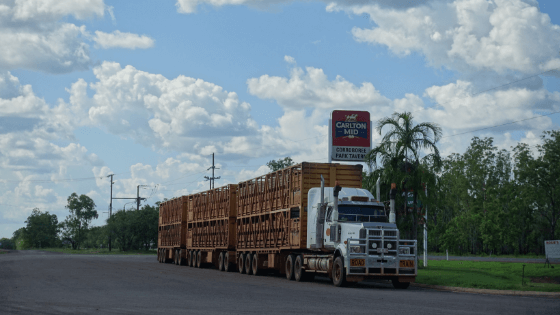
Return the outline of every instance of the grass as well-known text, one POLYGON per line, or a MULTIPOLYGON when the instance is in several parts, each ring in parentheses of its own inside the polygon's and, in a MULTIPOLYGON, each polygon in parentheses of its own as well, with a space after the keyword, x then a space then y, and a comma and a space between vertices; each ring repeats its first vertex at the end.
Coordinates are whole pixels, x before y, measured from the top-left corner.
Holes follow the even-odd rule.
MULTIPOLYGON (((544 268, 544 264, 525 264, 524 277, 525 284, 522 286, 523 263, 482 262, 474 261, 440 261, 430 260, 427 268, 419 268, 416 282, 424 284, 470 288, 508 290, 531 291, 560 292, 560 284, 548 283, 540 283, 532 282, 530 278, 541 278, 548 277, 560 282, 560 265, 554 265, 555 268, 544 268)), ((419 259, 419 266, 422 266, 422 261, 419 259)))
POLYGON ((108 248, 98 249, 84 249, 74 250, 67 248, 42 248, 38 250, 40 250, 63 253, 68 254, 73 254, 108 255, 157 255, 157 250, 137 250, 121 251, 118 249, 113 249, 109 252, 108 248))
MULTIPOLYGON (((498 255, 494 254, 490 255, 484 253, 476 254, 464 253, 466 254, 457 254, 449 253, 449 256, 470 257, 482 257, 503 258, 517 258, 538 259, 543 259, 543 261, 546 259, 545 255, 526 254, 524 255, 521 254, 517 255, 498 255)), ((445 252, 441 253, 437 252, 429 252, 428 255, 433 256, 446 256, 445 252)))

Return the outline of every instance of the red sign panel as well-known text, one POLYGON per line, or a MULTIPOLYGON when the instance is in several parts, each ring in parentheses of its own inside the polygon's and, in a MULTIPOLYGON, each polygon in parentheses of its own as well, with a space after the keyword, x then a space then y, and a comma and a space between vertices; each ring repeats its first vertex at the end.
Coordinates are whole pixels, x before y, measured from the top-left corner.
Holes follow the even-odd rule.
POLYGON ((332 139, 330 143, 332 160, 345 161, 364 161, 365 155, 370 151, 371 145, 371 127, 370 114, 366 111, 336 110, 332 112, 331 128, 330 133, 332 139))

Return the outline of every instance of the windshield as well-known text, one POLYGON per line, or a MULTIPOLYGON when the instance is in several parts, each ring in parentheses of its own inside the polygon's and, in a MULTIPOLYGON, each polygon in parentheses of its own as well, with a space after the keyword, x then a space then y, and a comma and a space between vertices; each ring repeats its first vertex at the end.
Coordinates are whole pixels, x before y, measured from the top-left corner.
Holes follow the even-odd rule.
POLYGON ((339 205, 339 221, 364 222, 386 222, 386 219, 384 207, 380 206, 371 206, 349 205, 339 205))

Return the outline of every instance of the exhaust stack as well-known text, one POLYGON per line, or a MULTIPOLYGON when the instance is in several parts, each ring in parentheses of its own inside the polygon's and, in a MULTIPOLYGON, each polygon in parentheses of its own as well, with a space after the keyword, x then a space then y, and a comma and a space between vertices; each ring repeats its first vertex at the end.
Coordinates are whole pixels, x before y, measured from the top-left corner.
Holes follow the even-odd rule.
POLYGON ((333 190, 333 195, 334 199, 333 204, 333 223, 337 223, 338 221, 338 195, 342 188, 339 185, 338 181, 335 181, 335 186, 333 190))
POLYGON ((312 244, 312 248, 319 249, 323 247, 323 238, 324 230, 323 232, 324 227, 326 207, 324 195, 324 179, 322 174, 321 176, 321 187, 320 202, 317 206, 317 216, 316 223, 315 240, 315 244, 312 244))
POLYGON ((395 211, 395 205, 396 189, 396 185, 395 183, 391 183, 390 200, 390 208, 389 223, 394 223, 396 222, 395 211))
POLYGON ((380 189, 380 176, 377 180, 376 185, 376 197, 379 202, 381 202, 380 189))

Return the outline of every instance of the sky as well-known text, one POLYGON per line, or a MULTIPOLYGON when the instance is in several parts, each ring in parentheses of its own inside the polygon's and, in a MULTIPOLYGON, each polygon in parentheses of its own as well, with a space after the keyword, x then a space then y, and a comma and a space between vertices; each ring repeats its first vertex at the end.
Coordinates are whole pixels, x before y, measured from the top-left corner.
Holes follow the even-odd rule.
MULTIPOLYGON (((444 134, 438 145, 443 156, 464 152, 473 137, 492 137, 497 147, 509 150, 520 142, 536 147, 544 130, 559 129, 560 113, 560 2, 556 0, 347 0, 307 1, 269 0, 188 0, 146 1, 72 0, 0 0, 0 209, 0 237, 11 237, 35 208, 57 215, 60 223, 68 215, 67 198, 74 192, 93 198, 100 217, 91 223, 97 226, 106 224, 110 197, 110 174, 114 174, 113 197, 136 197, 138 184, 145 204, 206 190, 209 184, 203 176, 211 176, 212 152, 216 157, 216 187, 249 179, 267 173, 267 161, 290 156, 296 162, 327 162, 328 120, 332 110, 369 110, 373 123, 396 112, 411 111, 415 122, 434 122, 441 126, 444 134)), ((136 206, 126 200, 113 200, 113 211, 136 206)), ((381 136, 376 130, 372 133, 373 146, 380 142, 381 136)))

